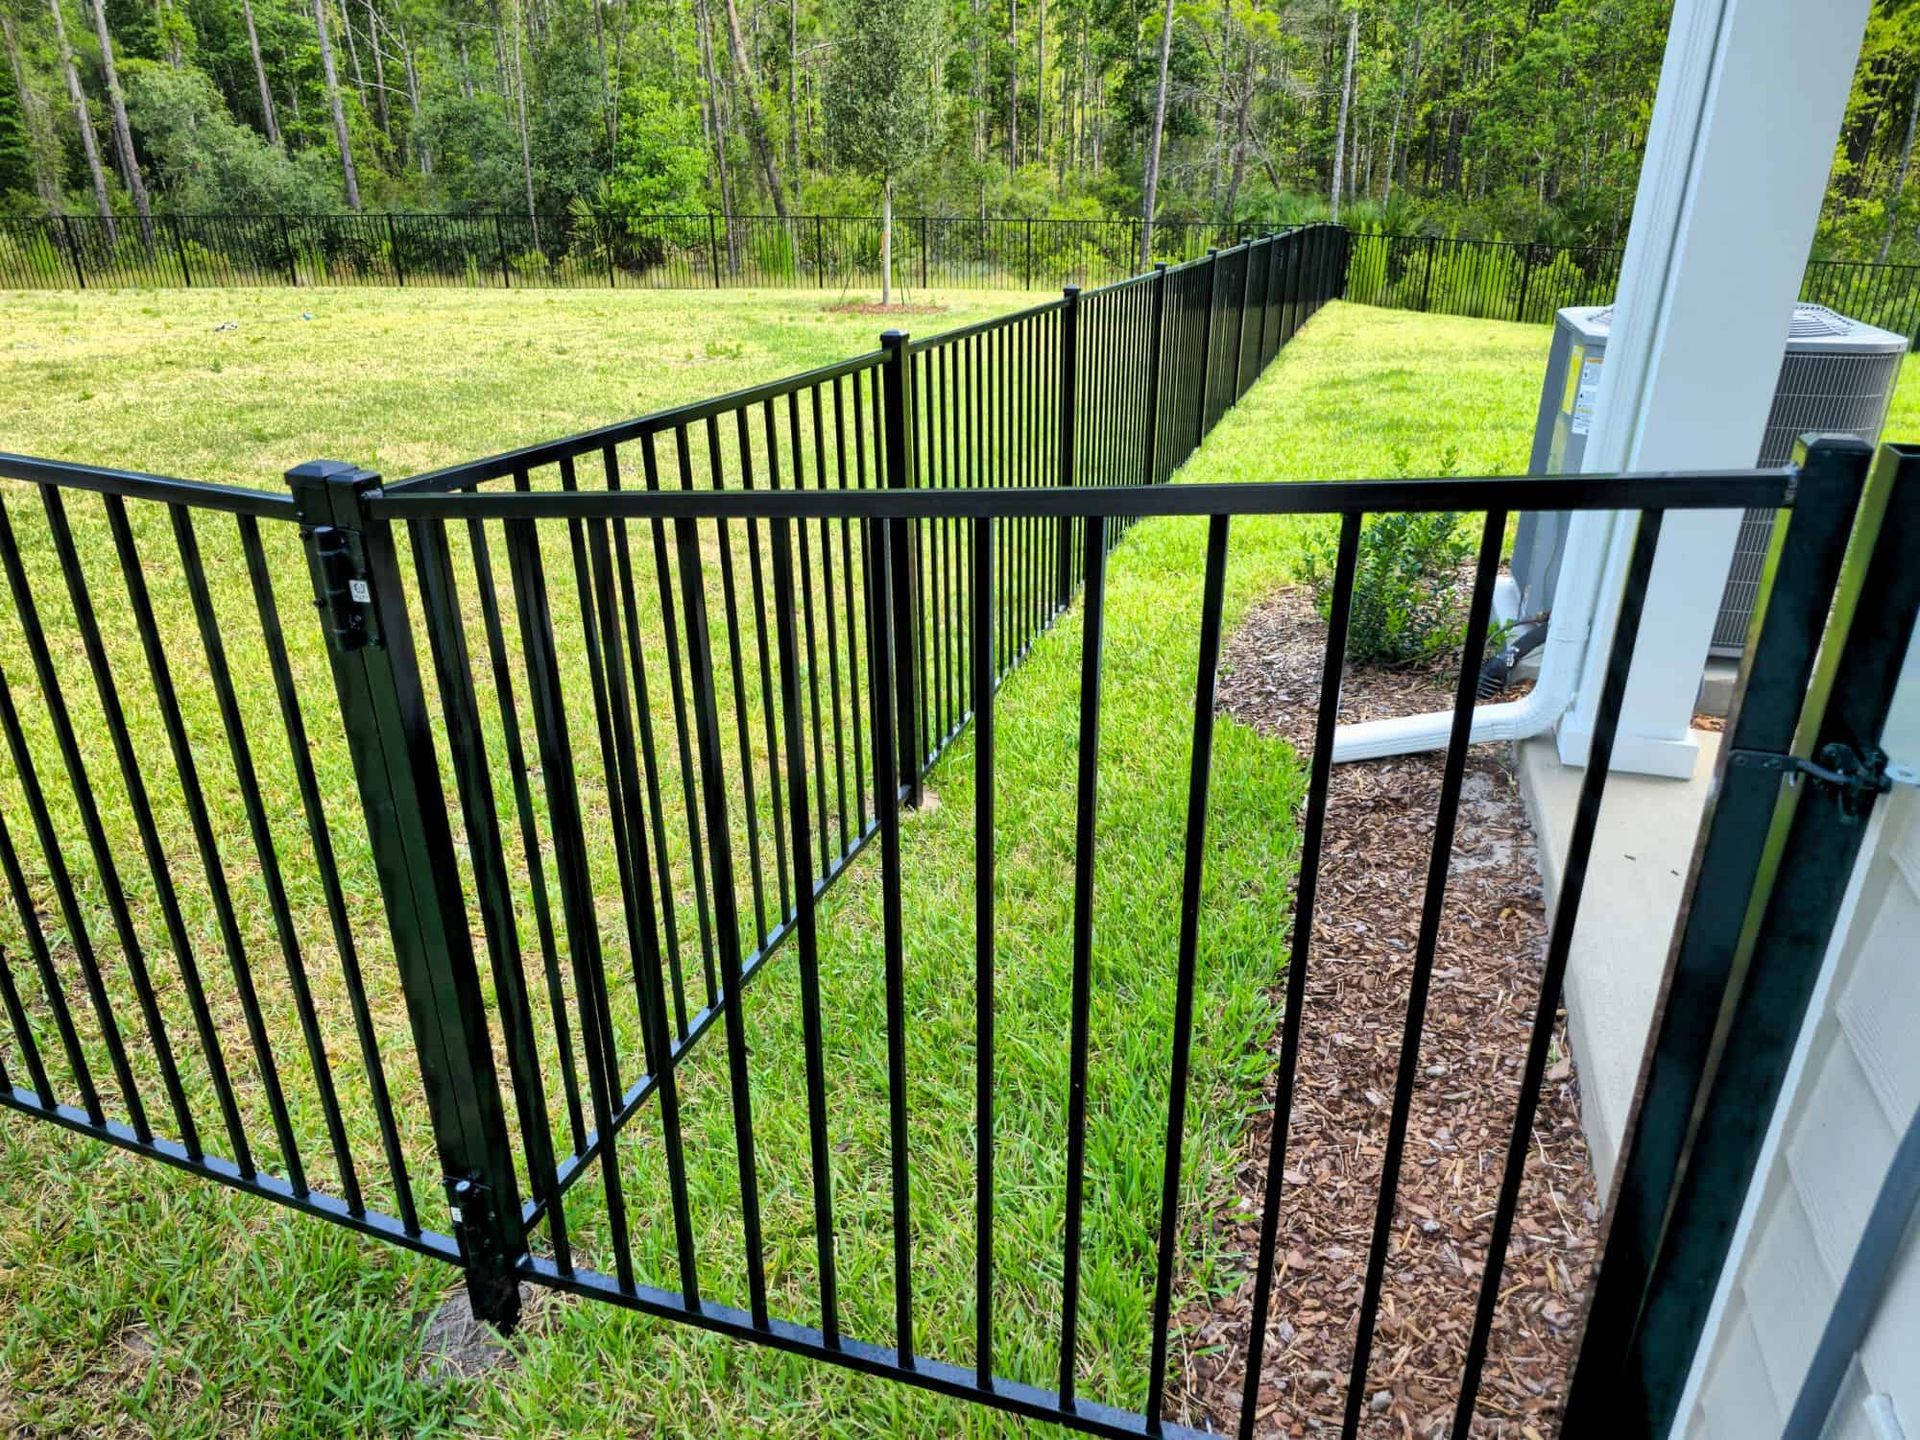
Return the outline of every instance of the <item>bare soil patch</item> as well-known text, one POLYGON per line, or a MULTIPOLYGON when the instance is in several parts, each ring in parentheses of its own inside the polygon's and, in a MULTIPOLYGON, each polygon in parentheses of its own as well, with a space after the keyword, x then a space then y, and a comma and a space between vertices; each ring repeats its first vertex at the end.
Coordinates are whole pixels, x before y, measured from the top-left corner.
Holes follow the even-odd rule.
POLYGON ((896 302, 884 305, 877 302, 859 301, 843 301, 829 304, 823 307, 827 313, 881 316, 935 315, 945 313, 948 307, 938 304, 914 304, 906 302, 896 302))
MULTIPOLYGON (((1255 1432, 1264 1437, 1339 1432, 1392 1102, 1443 759, 1436 753, 1336 767, 1333 773, 1282 1201, 1280 1239, 1255 1432)), ((1445 1435, 1451 1422, 1544 959, 1546 928, 1534 842, 1505 746, 1480 746, 1469 758, 1420 1052, 1410 1125, 1360 1433, 1371 1438, 1445 1435)), ((1595 1249, 1598 1209, 1562 1016, 1541 1102, 1479 1399, 1474 1434, 1536 1440, 1553 1434, 1595 1249)), ((1187 1337, 1180 1394, 1190 1423, 1230 1432, 1237 1423, 1271 1123, 1265 1114, 1252 1130, 1236 1187, 1214 1216, 1242 1271, 1232 1292, 1182 1314, 1187 1337)), ((1310 752, 1326 629, 1302 589, 1282 591, 1250 612, 1227 646, 1219 704, 1226 713, 1310 752)), ((1392 672, 1348 667, 1340 719, 1350 721, 1448 708, 1453 684, 1444 667, 1392 672)), ((1267 1042, 1277 1063, 1279 1030, 1267 1042)))

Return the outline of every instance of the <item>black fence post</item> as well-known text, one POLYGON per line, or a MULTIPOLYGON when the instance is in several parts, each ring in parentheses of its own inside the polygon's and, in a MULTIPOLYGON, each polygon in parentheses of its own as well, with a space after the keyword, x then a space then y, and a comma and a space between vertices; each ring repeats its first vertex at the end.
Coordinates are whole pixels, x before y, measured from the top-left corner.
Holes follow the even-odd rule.
POLYGON ((816 288, 824 288, 825 284, 826 257, 824 239, 824 223, 821 217, 815 216, 816 251, 815 264, 816 288))
POLYGON ((398 226, 395 217, 391 212, 386 215, 392 266, 398 286, 405 286, 406 276, 402 259, 398 226))
POLYGON ((1242 261, 1242 281, 1235 332, 1233 367, 1233 386, 1232 395, 1235 402, 1244 392, 1244 344, 1247 312, 1250 300, 1254 247, 1249 243, 1243 248, 1242 261))
POLYGON ((722 286, 719 258, 716 217, 709 211, 708 220, 708 232, 710 259, 710 272, 712 276, 714 289, 722 286))
POLYGON ((500 216, 495 214, 493 220, 499 262, 504 288, 511 288, 511 272, 504 237, 504 232, 500 216))
MULTIPOLYGON (((917 725, 919 672, 915 656, 919 559, 917 539, 918 523, 901 518, 890 521, 891 579, 899 784, 905 788, 907 805, 917 809, 921 802, 921 739, 917 725)), ((910 489, 913 482, 909 466, 909 417, 907 411, 908 334, 891 328, 880 336, 886 356, 882 369, 883 440, 887 489, 910 489)), ((875 606, 889 603, 889 597, 876 594, 871 599, 875 606)))
POLYGON ((184 286, 190 288, 193 283, 185 242, 182 233, 178 216, 169 216, 168 221, 175 244, 176 252, 181 268, 184 286))
POLYGON ((1665 1434, 1672 1422, 1850 875, 1876 790, 1834 791, 1803 784, 1768 759, 1791 754, 1822 756, 1832 744, 1872 767, 1920 603, 1920 575, 1910 561, 1920 543, 1920 455, 1906 447, 1883 446, 1868 471, 1868 447, 1851 437, 1806 436, 1794 446, 1801 488, 1785 523, 1748 652, 1680 914, 1638 1109, 1621 1147, 1619 1193, 1567 1399, 1565 1437, 1665 1434), (1722 1026, 1727 1040, 1718 1051, 1684 1037, 1708 1036, 1722 1026))
POLYGON ((1533 245, 1529 242, 1524 248, 1523 270, 1515 310, 1514 319, 1519 322, 1524 320, 1533 263, 1533 245))
POLYGON ((1430 296, 1434 253, 1436 238, 1430 235, 1427 240, 1424 272, 1420 306, 1418 308, 1424 312, 1430 310, 1430 296))
MULTIPOLYGON (((1060 419, 1058 484, 1065 489, 1076 484, 1076 456, 1079 286, 1064 287, 1061 316, 1059 370, 1059 392, 1060 419)), ((1073 584, 1072 566, 1073 518, 1062 515, 1058 522, 1056 558, 1056 607, 1064 610, 1071 600, 1073 584)))
POLYGON ((1025 278, 1024 289, 1032 290, 1033 285, 1033 222, 1030 216, 1025 222, 1025 278))
POLYGON ((920 285, 923 291, 929 286, 929 225, 928 218, 923 214, 919 219, 920 259, 920 285))
POLYGON ((1198 406, 1194 436, 1194 448, 1198 447, 1208 431, 1212 350, 1213 317, 1217 290, 1218 252, 1217 248, 1209 248, 1207 255, 1207 281, 1202 316, 1202 327, 1200 345, 1201 373, 1198 387, 1198 406))
POLYGON ((74 231, 72 217, 63 214, 60 218, 63 231, 66 237, 69 256, 75 273, 78 289, 86 290, 86 279, 78 241, 74 231))
POLYGON ((1160 396, 1163 345, 1165 326, 1165 299, 1168 266, 1166 262, 1155 262, 1147 366, 1146 412, 1147 420, 1143 474, 1144 483, 1151 485, 1158 482, 1159 454, 1159 440, 1161 427, 1160 396))
POLYGON ((297 257, 286 215, 280 215, 279 225, 286 263, 289 287, 298 287, 297 257))
POLYGON ((340 462, 318 461, 288 472, 383 900, 474 1314, 506 1330, 519 1314, 518 1268, 527 1250, 515 1169, 447 805, 432 738, 437 726, 429 711, 409 626, 404 589, 390 524, 368 513, 364 497, 379 486, 379 476, 340 462))
POLYGON ((1276 351, 1271 336, 1278 309, 1276 297, 1277 279, 1281 267, 1283 238, 1278 235, 1270 235, 1267 241, 1266 287, 1263 304, 1261 332, 1259 342, 1259 367, 1262 373, 1276 351))

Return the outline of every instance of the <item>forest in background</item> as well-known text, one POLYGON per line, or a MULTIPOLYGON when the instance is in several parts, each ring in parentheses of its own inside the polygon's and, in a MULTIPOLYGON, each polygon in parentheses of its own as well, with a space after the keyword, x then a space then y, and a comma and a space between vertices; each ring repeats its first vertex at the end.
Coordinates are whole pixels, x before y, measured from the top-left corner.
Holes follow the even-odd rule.
MULTIPOLYGON (((1624 241, 1671 0, 0 0, 8 74, 0 79, 0 213, 425 211, 618 216, 704 213, 877 214, 885 202, 908 214, 1287 223, 1329 216, 1388 231, 1599 245, 1624 241)), ((1920 100, 1920 2, 1877 0, 1837 153, 1817 254, 1920 261, 1920 200, 1907 192, 1920 100)))

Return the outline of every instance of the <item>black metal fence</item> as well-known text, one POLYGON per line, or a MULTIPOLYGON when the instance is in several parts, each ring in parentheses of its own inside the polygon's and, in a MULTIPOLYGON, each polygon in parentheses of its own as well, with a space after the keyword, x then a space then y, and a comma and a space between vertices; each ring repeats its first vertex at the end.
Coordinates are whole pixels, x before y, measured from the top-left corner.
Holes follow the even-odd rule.
POLYGON ((1353 238, 1346 298, 1361 303, 1477 318, 1551 322, 1556 309, 1569 305, 1605 303, 1613 298, 1623 252, 1617 249, 1556 247, 1549 245, 1358 232, 1353 238))
MULTIPOLYGON (((283 494, 0 456, 0 547, 13 618, 0 629, 0 876, 1 1103, 463 1267, 479 1311, 511 1321, 521 1279, 553 1283, 950 1389, 958 1372, 915 1352, 907 1234, 899 809, 999 681, 1018 665, 1129 523, 1122 515, 936 512, 876 519, 861 502, 894 491, 988 498, 1151 485, 1168 477, 1314 310, 1339 291, 1345 232, 1313 226, 921 342, 890 332, 880 351, 749 391, 388 486, 346 465, 301 466, 283 494), (882 853, 899 1333, 890 1353, 841 1333, 823 1111, 815 907, 876 836, 882 853), (742 993, 786 942, 800 952, 821 1314, 815 1330, 771 1319, 767 1303, 742 993), (693 1252, 679 1119, 701 1036, 718 1024, 738 1153, 748 1310, 702 1298, 714 1264, 693 1252), (639 1180, 616 1142, 653 1101, 666 1169, 639 1180), (698 507, 737 494, 769 509, 719 518, 698 507), (645 1284, 662 1244, 679 1289, 645 1284), (694 510, 629 515, 641 498, 694 510)), ((1054 1414, 1058 1397, 1009 1383, 994 1403, 1054 1414)), ((1087 1405, 1080 1423, 1114 1431, 1118 1413, 1087 1405)))
MULTIPOLYGON (((459 216, 397 213, 356 215, 165 215, 144 228, 135 220, 80 216, 0 218, 0 289, 258 286, 262 285, 673 289, 746 287, 838 289, 879 284, 882 229, 878 217, 693 214, 641 216, 487 214, 459 216)), ((1613 300, 1623 254, 1621 249, 1354 232, 1344 298, 1360 303, 1469 317, 1550 323, 1557 308, 1613 300)), ((895 283, 911 288, 1029 289, 1110 283, 1135 273, 1140 252, 1140 221, 901 216, 894 221, 895 283)), ((1920 339, 1920 266, 1817 261, 1808 264, 1801 297, 1920 339)), ((1155 259, 1180 264, 1265 233, 1262 226, 1173 220, 1155 223, 1152 246, 1155 259)))
MULTIPOLYGON (((1561 307, 1608 304, 1615 298, 1624 250, 1364 232, 1353 234, 1345 300, 1381 306, 1477 318, 1549 323, 1561 307)), ((1815 260, 1807 265, 1800 298, 1825 304, 1852 317, 1920 340, 1920 266, 1815 260)))
POLYGON ((1825 261, 1810 263, 1801 290, 1801 298, 1826 305, 1845 314, 1908 337, 1920 344, 1920 265, 1825 261))
MULTIPOLYGON (((1356 1433, 1368 1385, 1482 651, 1507 514, 1527 508, 1643 510, 1552 935, 1458 1397, 1457 1437, 1471 1424, 1571 933, 1660 517, 1668 509, 1782 507, 1859 482, 1860 447, 1815 452, 1802 473, 1198 486, 1164 482, 1318 306, 1341 292, 1349 236, 1317 225, 920 342, 890 331, 878 351, 771 384, 396 483, 332 461, 292 470, 288 496, 8 456, 0 501, 0 548, 15 619, 1 630, 0 913, 0 1104, 460 1265, 478 1313, 511 1324, 527 1281, 1104 1436, 1197 1435, 1166 1416, 1178 1281, 1198 1222, 1183 1186, 1199 999, 1212 958, 1202 924, 1224 587, 1235 532, 1262 515, 1339 516, 1341 540, 1303 826, 1241 1435, 1253 1433, 1269 1314, 1344 642, 1364 514, 1457 509, 1484 514, 1348 1390, 1344 1433, 1356 1433), (1108 554, 1141 516, 1205 526, 1183 835, 1162 1136, 1139 1196, 1090 1193, 1091 1011, 1108 554), (1007 1104, 1036 997, 996 998, 997 980, 1024 978, 997 920, 998 690, 1080 591, 1083 601, 1073 839, 1072 959, 1063 1126, 1007 1104), (970 724, 972 865, 941 906, 908 914, 902 815, 970 724), (1133 1216, 1142 1365, 1118 1370, 1082 1309, 1083 1232, 1101 1205, 1133 1216), (972 1020, 909 1006, 918 945, 972 911, 970 996, 925 998, 972 1020), (927 1295, 916 1246, 971 1231, 972 1295, 927 1295), (913 1045, 972 1046, 968 1096, 913 1091, 913 1045), (1030 1310, 1058 1284, 1057 1345, 1041 1356, 1001 1343, 1008 1306, 1030 1310), (794 952, 789 1033, 746 994, 783 944, 794 952), (1058 1194, 995 1188, 1044 1145, 1066 1157, 1058 1194), (837 886, 855 959, 830 976, 819 903, 837 886), (851 984, 883 998, 883 1023, 836 1026, 832 998, 851 984), (725 1186, 692 1184, 693 1165, 721 1150, 734 1161, 725 1186), (1040 1205, 1046 1234, 1009 1241, 1007 1212, 1040 1205), (935 1107, 941 1153, 914 1149, 914 1114, 935 1107), (927 1187, 927 1164, 968 1175, 965 1197, 927 1187), (861 1128, 856 1155, 833 1143, 835 1124, 861 1128), (1106 1394, 1081 1395, 1098 1350, 1106 1394), (716 1206, 730 1241, 701 1244, 716 1206)), ((1829 597, 1810 584, 1767 612, 1770 623, 1817 628, 1829 597)), ((1844 534, 1852 511, 1830 504, 1810 524, 1844 534)))
MULTIPOLYGON (((474 287, 720 288, 725 287, 839 288, 879 284, 882 227, 878 217, 690 214, 648 216, 393 213, 350 215, 164 215, 144 227, 135 219, 76 216, 0 218, 0 288, 109 288, 179 286, 338 285, 474 287)), ((895 283, 918 288, 1046 289, 1067 283, 1099 284, 1130 276, 1140 267, 1140 221, 948 217, 896 216, 892 246, 895 283)), ((1178 264, 1267 233, 1267 225, 1163 221, 1154 226, 1154 258, 1178 264)))

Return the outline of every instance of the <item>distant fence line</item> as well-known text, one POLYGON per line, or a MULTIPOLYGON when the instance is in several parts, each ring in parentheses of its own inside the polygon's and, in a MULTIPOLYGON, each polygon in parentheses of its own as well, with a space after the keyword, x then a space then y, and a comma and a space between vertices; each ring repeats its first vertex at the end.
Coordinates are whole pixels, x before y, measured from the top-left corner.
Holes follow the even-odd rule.
MULTIPOLYGON (((1557 246, 1537 243, 1358 233, 1353 235, 1344 298, 1360 303, 1473 318, 1549 323, 1562 306, 1609 304, 1615 298, 1624 251, 1618 248, 1557 246)), ((1914 338, 1920 329, 1920 266, 1819 260, 1808 263, 1800 298, 1829 306, 1850 316, 1914 338)))
MULTIPOLYGON (((841 288, 879 283, 882 226, 878 217, 728 215, 446 215, 387 213, 352 215, 164 215, 144 226, 128 217, 66 216, 0 219, 0 289, 340 285, 677 289, 744 287, 841 288)), ((1131 276, 1139 269, 1140 221, 896 216, 892 245, 895 283, 907 287, 1052 289, 1064 283, 1099 284, 1131 276)), ((1154 257, 1178 264, 1270 232, 1271 225, 1162 221, 1154 225, 1154 257)))
MULTIPOLYGON (((531 219, 525 214, 165 215, 143 228, 136 219, 69 216, 0 219, 0 289, 220 287, 246 285, 669 289, 753 287, 845 288, 879 283, 882 226, 878 217, 730 215, 602 216, 575 212, 531 219)), ((1548 323, 1564 305, 1605 304, 1614 298, 1624 251, 1620 248, 1353 232, 1343 298, 1360 303, 1465 317, 1548 323)), ((894 281, 908 288, 1040 289, 1109 283, 1138 270, 1140 221, 918 216, 894 218, 894 281)), ((1920 266, 1822 260, 1808 264, 1801 297, 1920 340, 1920 266)), ((1160 220, 1152 232, 1154 258, 1178 264, 1266 233, 1266 225, 1160 220)))

